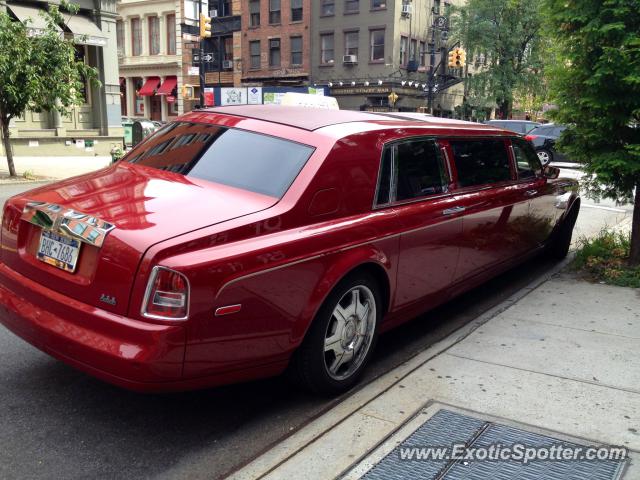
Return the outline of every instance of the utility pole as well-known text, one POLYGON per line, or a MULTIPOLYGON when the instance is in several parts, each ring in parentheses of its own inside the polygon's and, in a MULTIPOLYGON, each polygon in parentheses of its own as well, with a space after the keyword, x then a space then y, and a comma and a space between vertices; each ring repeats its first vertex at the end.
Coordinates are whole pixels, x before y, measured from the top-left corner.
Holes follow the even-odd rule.
MULTIPOLYGON (((435 30, 435 20, 432 25, 430 43, 429 41, 430 58, 430 62, 428 74, 428 86, 427 105, 429 113, 433 115, 434 92, 435 88, 435 65, 436 59, 435 30)), ((434 17, 436 12, 433 12, 434 17)))

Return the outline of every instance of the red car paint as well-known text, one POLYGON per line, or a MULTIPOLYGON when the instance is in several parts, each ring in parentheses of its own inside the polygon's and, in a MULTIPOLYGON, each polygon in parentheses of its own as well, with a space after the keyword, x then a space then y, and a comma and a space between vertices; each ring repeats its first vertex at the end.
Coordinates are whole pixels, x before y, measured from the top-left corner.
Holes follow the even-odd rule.
POLYGON ((553 229, 561 223, 576 196, 574 182, 543 177, 518 181, 510 142, 515 134, 483 125, 430 118, 426 121, 398 120, 357 112, 311 110, 293 107, 244 107, 200 111, 183 116, 180 121, 221 125, 283 138, 313 147, 314 152, 281 199, 178 174, 122 162, 100 171, 42 187, 11 198, 5 206, 0 239, 0 322, 33 345, 78 368, 114 384, 141 391, 164 391, 206 387, 278 374, 284 370, 326 296, 345 275, 357 268, 369 268, 383 283, 386 313, 380 331, 387 330, 517 264, 543 247, 553 229), (448 192, 383 207, 373 206, 382 149, 390 142, 417 136, 436 137, 450 173, 448 192), (20 218, 27 201, 49 202, 95 216, 116 226, 99 248, 83 244, 75 274, 64 271, 35 259, 40 229, 20 218), (491 186, 459 188, 450 139, 503 138, 512 164, 512 179, 491 186), (146 318, 140 312, 151 270, 158 265, 179 271, 190 281, 189 319, 177 321, 146 318), (101 301, 102 295, 116 300, 114 305, 101 301), (446 215, 442 212, 462 207, 466 210, 446 215), (571 196, 558 208, 559 195, 571 196))

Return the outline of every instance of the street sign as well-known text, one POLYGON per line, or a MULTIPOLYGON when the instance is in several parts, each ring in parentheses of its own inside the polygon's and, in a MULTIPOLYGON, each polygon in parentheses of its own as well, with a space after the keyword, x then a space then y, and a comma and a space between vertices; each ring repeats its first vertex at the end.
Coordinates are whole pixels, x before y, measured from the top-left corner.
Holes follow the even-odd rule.
POLYGON ((439 16, 435 18, 434 23, 436 27, 437 28, 443 30, 448 30, 448 18, 445 16, 439 16))
MULTIPOLYGON (((203 57, 205 63, 209 63, 213 61, 214 55, 211 53, 206 53, 203 57)), ((199 53, 194 53, 192 56, 192 62, 195 66, 196 65, 200 63, 200 57, 199 53)))

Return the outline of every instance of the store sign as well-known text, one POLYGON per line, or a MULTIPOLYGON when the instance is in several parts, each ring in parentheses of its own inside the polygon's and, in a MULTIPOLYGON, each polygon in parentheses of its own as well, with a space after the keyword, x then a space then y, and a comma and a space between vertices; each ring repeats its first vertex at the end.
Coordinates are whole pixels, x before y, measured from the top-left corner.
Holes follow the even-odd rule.
POLYGON ((170 95, 166 97, 167 104, 168 103, 174 103, 176 101, 176 97, 170 95))
POLYGON ((263 100, 264 104, 281 104, 282 100, 283 96, 284 98, 285 93, 265 92, 263 96, 263 100))
POLYGON ((242 105, 247 104, 247 88, 221 88, 221 105, 242 105))
POLYGON ((262 87, 248 87, 247 97, 248 103, 249 104, 253 105, 257 104, 261 104, 263 103, 262 94, 262 87))
POLYGON ((391 91, 389 87, 354 87, 348 88, 332 88, 332 94, 337 95, 356 95, 379 94, 387 94, 391 91))
POLYGON ((205 106, 213 106, 215 105, 214 98, 214 88, 210 88, 208 87, 204 89, 204 102, 205 106))

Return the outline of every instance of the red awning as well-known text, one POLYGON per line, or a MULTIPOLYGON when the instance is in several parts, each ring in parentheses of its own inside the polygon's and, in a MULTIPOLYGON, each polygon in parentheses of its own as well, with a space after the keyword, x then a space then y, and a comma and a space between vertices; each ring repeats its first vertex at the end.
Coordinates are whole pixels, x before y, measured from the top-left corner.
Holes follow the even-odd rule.
POLYGON ((177 85, 177 76, 168 76, 157 91, 156 95, 171 95, 174 89, 177 85))
POLYGON ((139 96, 153 96, 160 82, 160 77, 149 77, 141 88, 138 93, 139 96))

